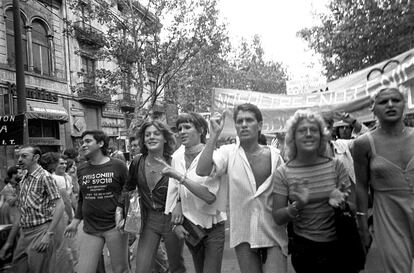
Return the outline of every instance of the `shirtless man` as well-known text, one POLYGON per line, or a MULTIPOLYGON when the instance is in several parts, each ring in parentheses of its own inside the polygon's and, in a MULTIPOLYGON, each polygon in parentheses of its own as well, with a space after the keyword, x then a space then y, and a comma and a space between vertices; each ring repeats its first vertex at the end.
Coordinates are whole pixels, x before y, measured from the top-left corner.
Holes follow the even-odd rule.
POLYGON ((276 225, 272 217, 273 191, 272 174, 283 161, 278 150, 272 147, 259 145, 258 140, 262 127, 263 120, 261 112, 255 105, 246 103, 237 106, 234 111, 233 117, 239 141, 235 144, 224 145, 215 151, 216 143, 224 126, 224 116, 219 119, 212 119, 210 137, 200 157, 196 172, 201 176, 228 175, 228 179, 221 179, 229 182, 230 226, 230 247, 234 247, 241 272, 248 273, 287 272, 287 236, 285 226, 276 225))

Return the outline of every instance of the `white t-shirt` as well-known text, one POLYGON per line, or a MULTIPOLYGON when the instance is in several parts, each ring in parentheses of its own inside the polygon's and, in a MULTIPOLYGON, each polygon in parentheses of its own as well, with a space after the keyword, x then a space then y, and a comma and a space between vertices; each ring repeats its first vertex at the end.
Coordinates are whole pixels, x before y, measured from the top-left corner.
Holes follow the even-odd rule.
POLYGON ((62 175, 57 175, 54 173, 53 172, 52 177, 55 179, 58 189, 65 189, 69 196, 71 195, 73 191, 73 187, 71 179, 71 177, 65 173, 62 177, 62 175))

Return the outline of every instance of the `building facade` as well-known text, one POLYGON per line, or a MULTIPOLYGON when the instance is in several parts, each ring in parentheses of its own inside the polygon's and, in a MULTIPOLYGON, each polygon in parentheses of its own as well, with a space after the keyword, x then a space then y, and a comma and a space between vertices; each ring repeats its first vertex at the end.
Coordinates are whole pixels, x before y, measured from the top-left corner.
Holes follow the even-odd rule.
MULTIPOLYGON (((29 0, 20 2, 21 27, 23 44, 23 51, 27 105, 26 115, 28 126, 29 144, 40 146, 42 152, 55 151, 62 151, 70 147, 80 148, 80 135, 87 129, 101 129, 110 136, 110 145, 126 152, 126 134, 134 108, 134 90, 125 90, 120 87, 116 94, 111 95, 98 92, 99 88, 95 74, 96 70, 103 67, 117 69, 113 63, 100 61, 96 57, 96 53, 103 45, 105 27, 98 23, 89 21, 86 14, 76 15, 70 10, 65 0, 29 0), (68 21, 72 22, 69 27, 68 21)), ((17 102, 15 68, 14 34, 12 0, 3 0, 0 5, 0 116, 17 114, 17 102)), ((16 163, 15 145, 2 145, 0 149, 0 179, 4 179, 7 168, 16 163)))

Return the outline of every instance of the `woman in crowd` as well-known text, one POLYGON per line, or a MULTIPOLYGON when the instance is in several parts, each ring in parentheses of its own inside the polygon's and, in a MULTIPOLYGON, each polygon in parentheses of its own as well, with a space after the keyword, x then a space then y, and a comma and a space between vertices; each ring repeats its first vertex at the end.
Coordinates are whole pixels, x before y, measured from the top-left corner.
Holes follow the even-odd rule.
POLYGON ((173 155, 171 167, 167 166, 162 172, 172 178, 169 184, 166 211, 166 213, 172 213, 172 220, 175 225, 174 230, 179 238, 186 238, 186 243, 193 257, 195 269, 197 273, 209 272, 220 273, 221 269, 225 235, 225 228, 224 223, 227 218, 225 213, 227 192, 225 189, 226 183, 221 184, 219 178, 201 177, 196 174, 196 169, 200 155, 206 143, 206 136, 208 129, 208 125, 205 119, 200 115, 196 113, 189 113, 179 115, 176 124, 183 147, 179 148, 173 155), (204 236, 201 241, 196 244, 188 240, 189 230, 185 230, 191 226, 182 221, 187 221, 202 228, 204 236))
POLYGON ((334 218, 334 209, 330 204, 334 192, 337 196, 337 202, 343 202, 346 195, 345 191, 350 185, 348 174, 340 161, 325 156, 327 144, 329 138, 325 123, 320 115, 306 110, 299 110, 287 121, 286 146, 286 155, 289 161, 284 165, 278 168, 273 177, 275 185, 274 217, 277 224, 281 225, 292 222, 293 226, 292 240, 289 246, 291 253, 292 264, 297 273, 308 272, 350 272, 344 269, 347 258, 341 256, 336 233, 334 218))
MULTIPOLYGON (((134 157, 129 169, 129 176, 127 182, 124 187, 121 203, 125 203, 126 193, 137 188, 141 197, 142 229, 138 244, 136 256, 136 273, 146 273, 150 272, 153 265, 161 238, 164 240, 167 252, 169 267, 171 273, 177 273, 186 272, 184 261, 182 254, 183 246, 183 241, 178 238, 172 230, 171 215, 164 214, 168 187, 168 177, 160 174, 165 165, 157 160, 158 156, 170 164, 175 145, 175 140, 172 133, 165 124, 158 121, 148 121, 142 125, 138 134, 140 149, 142 154, 134 157)), ((118 206, 117 211, 118 215, 122 215, 122 209, 118 206)), ((118 219, 118 226, 122 225, 121 219, 118 219)))
POLYGON ((388 273, 401 272, 413 272, 414 238, 414 215, 413 211, 414 177, 414 130, 405 126, 403 120, 406 103, 403 95, 397 86, 382 89, 374 96, 372 109, 378 121, 378 125, 376 129, 355 140, 353 152, 354 162, 357 184, 357 212, 359 223, 360 233, 367 248, 372 240, 368 230, 367 217, 369 188, 373 189, 373 201, 374 239, 381 257, 380 261, 383 265, 384 271, 388 273))
POLYGON ((22 172, 20 168, 16 166, 12 166, 7 169, 7 176, 5 180, 6 186, 1 190, 0 195, 0 224, 12 224, 16 219, 18 213, 17 202, 18 196, 18 191, 19 183, 22 177, 22 172))

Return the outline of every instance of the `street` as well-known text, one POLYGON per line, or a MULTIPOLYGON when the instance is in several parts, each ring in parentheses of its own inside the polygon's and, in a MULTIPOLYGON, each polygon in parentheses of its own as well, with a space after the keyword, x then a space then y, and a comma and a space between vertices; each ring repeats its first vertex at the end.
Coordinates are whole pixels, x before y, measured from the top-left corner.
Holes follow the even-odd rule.
MULTIPOLYGON (((222 268, 222 273, 236 273, 240 272, 238 266, 237 259, 234 250, 229 247, 229 229, 227 223, 226 232, 226 237, 222 268)), ((378 255, 376 246, 373 245, 370 252, 368 256, 367 265, 366 270, 360 273, 385 273, 381 268, 379 261, 380 260, 378 255)), ((185 262, 187 269, 187 273, 196 273, 193 264, 191 255, 187 247, 185 245, 184 250, 184 256, 185 262)), ((106 262, 106 272, 108 273, 112 272, 109 262, 107 259, 108 258, 105 254, 106 262)), ((295 273, 289 259, 288 269, 288 273, 295 273)), ((135 260, 132 263, 132 273, 135 269, 135 260)), ((109 252, 105 251, 106 254, 109 252)), ((343 261, 346 262, 346 260, 343 261)))

